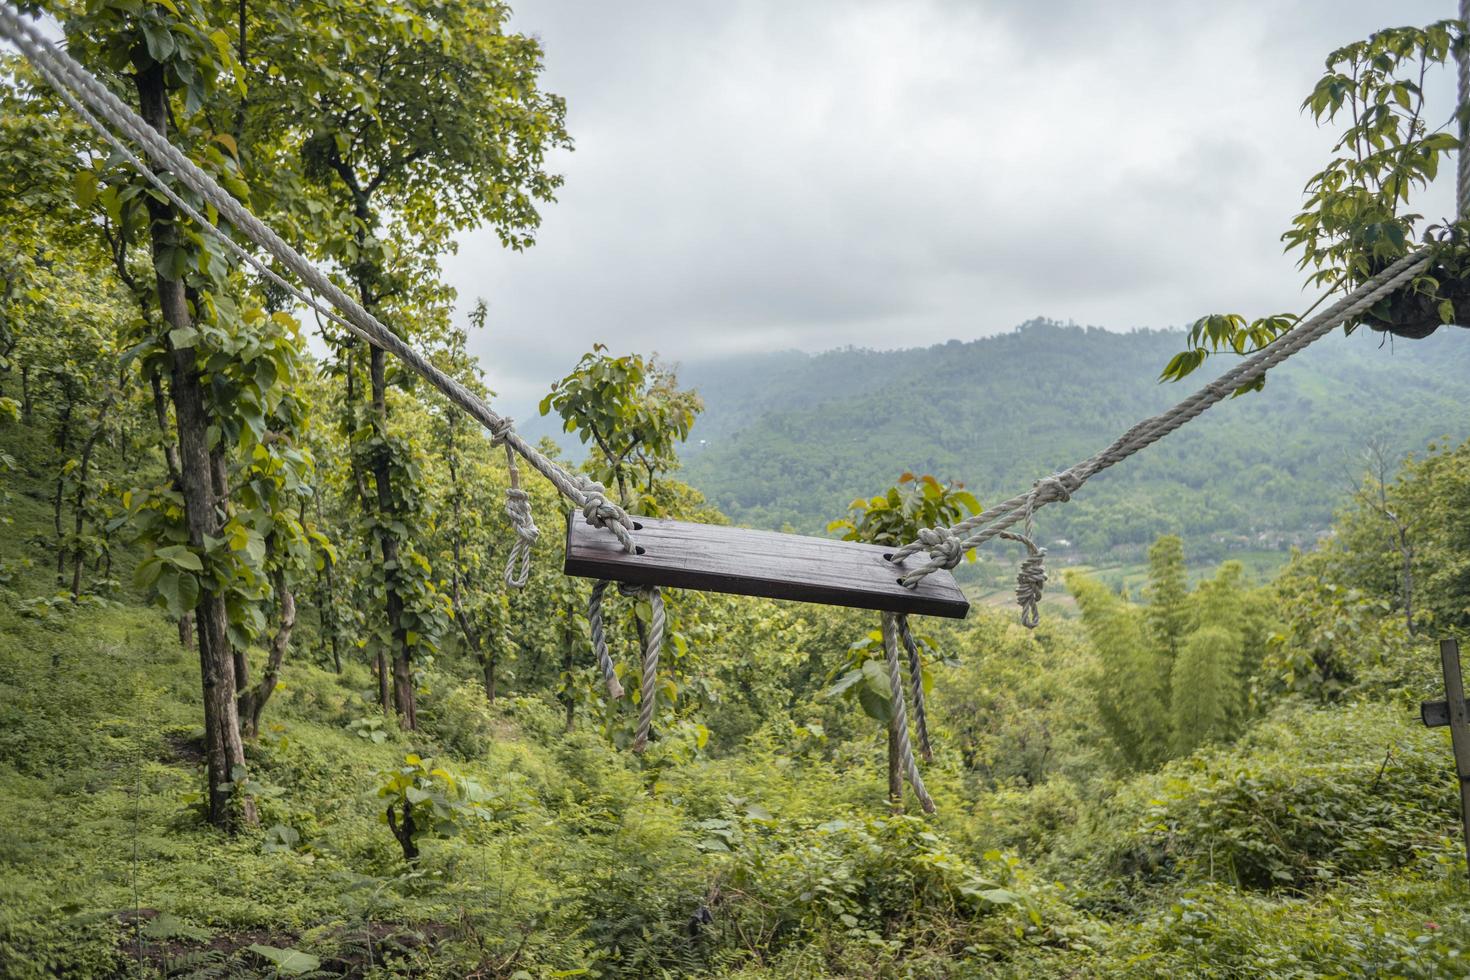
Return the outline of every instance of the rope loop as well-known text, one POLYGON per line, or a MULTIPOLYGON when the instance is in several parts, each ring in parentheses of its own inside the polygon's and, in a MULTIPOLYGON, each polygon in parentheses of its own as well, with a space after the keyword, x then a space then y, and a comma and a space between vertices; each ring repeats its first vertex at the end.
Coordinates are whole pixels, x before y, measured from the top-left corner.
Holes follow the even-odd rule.
POLYGON ((923 683, 922 662, 918 643, 909 626, 907 615, 899 614, 896 619, 900 639, 907 652, 911 686, 914 702, 914 722, 920 752, 925 762, 933 762, 932 746, 927 724, 926 702, 923 683))
POLYGON ((505 512, 514 526, 517 536, 511 547, 507 560, 504 576, 506 584, 512 588, 522 588, 528 583, 532 562, 532 551, 539 538, 539 530, 535 525, 528 491, 511 485, 506 492, 505 512))
MULTIPOLYGON (((629 583, 617 583, 617 592, 626 598, 643 599, 649 602, 651 613, 642 653, 639 716, 635 737, 631 747, 634 752, 644 752, 650 737, 655 706, 658 669, 666 628, 666 613, 662 594, 658 586, 646 586, 629 583)), ((602 671, 610 697, 615 700, 624 697, 625 691, 618 679, 606 642, 602 604, 607 589, 614 584, 608 580, 599 580, 594 583, 588 607, 588 620, 594 652, 602 671)))
POLYGON ((1044 564, 1047 552, 1045 548, 1036 546, 1029 536, 1009 531, 1001 531, 998 537, 1024 544, 1028 553, 1019 568, 1015 593, 1017 603, 1021 610, 1021 624, 1029 629, 1034 629, 1040 622, 1039 605, 1048 576, 1044 564))
POLYGON ((907 714, 907 698, 902 679, 902 670, 899 657, 901 615, 885 612, 882 616, 882 631, 890 684, 893 731, 895 735, 901 769, 926 814, 936 813, 936 807, 925 786, 914 755, 909 730, 907 714))
POLYGON ((918 540, 933 560, 946 569, 953 568, 959 564, 966 550, 962 538, 949 528, 940 527, 921 529, 918 533, 918 540))
POLYGON ((602 607, 603 595, 611 583, 607 580, 598 580, 593 585, 588 606, 588 621, 594 653, 604 676, 604 681, 611 699, 616 700, 624 697, 625 692, 618 679, 614 665, 609 654, 605 638, 602 607))
POLYGON ((666 626, 664 601, 660 590, 656 585, 639 588, 640 597, 648 599, 651 609, 651 616, 643 653, 640 698, 640 710, 637 731, 631 747, 633 751, 641 753, 645 749, 650 736, 653 716, 656 703, 656 686, 659 662, 666 626))

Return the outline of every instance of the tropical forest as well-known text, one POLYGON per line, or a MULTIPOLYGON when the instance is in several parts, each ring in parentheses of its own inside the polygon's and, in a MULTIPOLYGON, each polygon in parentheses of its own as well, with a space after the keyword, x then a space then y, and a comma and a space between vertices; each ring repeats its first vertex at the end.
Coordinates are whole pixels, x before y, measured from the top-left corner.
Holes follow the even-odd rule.
POLYGON ((1289 106, 1331 146, 1274 244, 1310 296, 1293 312, 1198 309, 1175 326, 1114 330, 1041 315, 982 330, 980 312, 950 340, 752 348, 705 358, 502 320, 493 288, 472 295, 449 273, 467 236, 516 257, 542 250, 574 181, 560 170, 578 137, 576 103, 551 85, 557 54, 498 0, 44 0, 0 9, 0 977, 725 978, 1470 977, 1470 889, 1464 806, 1470 747, 1458 647, 1470 637, 1470 201, 1470 167, 1459 162, 1470 111, 1434 100, 1470 59, 1466 22, 1449 18, 1315 43, 1314 82, 1289 106), (511 421, 492 379, 512 332, 538 333, 559 362, 511 421), (1461 212, 1439 215, 1431 193, 1459 177, 1461 212))

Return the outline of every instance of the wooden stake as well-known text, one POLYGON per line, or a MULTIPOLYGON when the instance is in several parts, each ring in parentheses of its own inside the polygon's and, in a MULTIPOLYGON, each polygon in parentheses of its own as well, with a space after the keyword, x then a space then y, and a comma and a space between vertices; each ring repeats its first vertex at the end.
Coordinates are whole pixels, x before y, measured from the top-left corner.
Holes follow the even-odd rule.
POLYGON ((1470 710, 1465 701, 1458 644, 1456 639, 1441 639, 1440 648, 1446 696, 1444 701, 1421 703, 1421 718, 1428 728, 1449 726, 1451 731, 1452 747, 1460 790, 1463 839, 1465 844, 1467 857, 1467 873, 1470 873, 1470 710))

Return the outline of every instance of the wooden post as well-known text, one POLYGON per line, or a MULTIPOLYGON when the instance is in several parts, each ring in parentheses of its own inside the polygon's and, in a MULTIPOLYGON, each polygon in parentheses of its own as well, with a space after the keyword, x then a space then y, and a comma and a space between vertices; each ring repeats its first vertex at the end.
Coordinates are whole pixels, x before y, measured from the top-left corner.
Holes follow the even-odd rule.
POLYGON ((1467 856, 1467 873, 1470 873, 1470 713, 1465 700, 1459 655, 1458 641, 1454 639, 1441 639, 1440 648, 1446 696, 1444 701, 1421 703, 1421 718, 1427 727, 1450 727, 1453 753, 1460 792, 1463 839, 1467 856))

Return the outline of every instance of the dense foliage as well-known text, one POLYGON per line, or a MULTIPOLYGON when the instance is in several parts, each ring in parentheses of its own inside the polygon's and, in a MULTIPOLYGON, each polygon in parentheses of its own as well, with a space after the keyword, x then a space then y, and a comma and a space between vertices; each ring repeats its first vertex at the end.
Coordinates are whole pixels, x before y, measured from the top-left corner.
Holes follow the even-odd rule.
MULTIPOLYGON (((1036 321, 1001 336, 901 351, 840 350, 813 356, 792 352, 686 366, 680 377, 702 395, 706 408, 686 457, 685 477, 737 522, 816 533, 852 499, 887 485, 903 469, 961 481, 986 504, 1030 488, 1033 482, 1098 451, 1139 419, 1175 403, 1185 392, 1153 382, 1158 365, 1182 340, 1178 331, 1115 332, 1036 321)), ((1161 534, 1181 535, 1192 559, 1217 562, 1250 550, 1274 550, 1282 559, 1292 545, 1309 546, 1330 524, 1334 503, 1360 468, 1363 448, 1376 442, 1391 460, 1434 439, 1470 437, 1470 415, 1463 407, 1463 379, 1470 370, 1470 346, 1453 332, 1386 348, 1367 330, 1348 338, 1327 340, 1272 373, 1270 397, 1240 399, 1213 411, 1088 485, 1071 503, 1039 513, 1036 530, 1055 557, 1074 549, 1089 563, 1141 562, 1146 547, 1161 534)))
MULTIPOLYGON (((929 704, 924 772, 938 815, 895 813, 889 677, 874 669, 871 613, 698 593, 670 593, 665 659, 632 704, 611 698, 589 654, 588 584, 561 576, 560 534, 541 533, 521 591, 504 570, 522 504, 543 532, 577 516, 540 480, 521 485, 490 437, 382 357, 319 323, 319 345, 290 309, 75 126, 20 64, 8 61, 0 136, 0 870, 0 976, 611 977, 1464 975, 1470 911, 1446 733, 1420 727, 1413 706, 1439 687, 1432 638, 1470 629, 1470 443, 1427 443, 1445 424, 1463 425, 1464 349, 1439 343, 1409 356, 1418 386, 1396 384, 1358 349, 1281 373, 1274 398, 1198 424, 1191 443, 1164 446, 1038 522, 1093 552, 1148 549, 1142 580, 1117 582, 1080 567, 1036 631, 982 606, 965 622, 921 623, 909 681, 929 704), (1330 499, 1341 505, 1328 537, 1258 588, 1235 560, 1199 575, 1185 558, 1218 558, 1248 532, 1311 541, 1330 499), (1364 476, 1339 496, 1323 491, 1338 449, 1377 435, 1364 476), (646 752, 626 752, 648 697, 659 711, 646 752)), ((541 52, 496 3, 330 2, 309 5, 109 0, 52 6, 74 50, 234 192, 250 200, 469 388, 485 391, 466 339, 487 308, 458 323, 437 266, 457 229, 489 224, 509 247, 526 247, 557 182, 543 155, 564 142, 561 101, 537 88, 541 52)), ((883 355, 846 351, 792 362, 757 385, 733 369, 705 389, 715 422, 690 471, 742 517, 831 525, 851 539, 892 543, 980 508, 953 476, 981 461, 983 491, 1022 487, 1165 397, 1130 382, 1175 334, 1117 335, 1041 324, 987 342, 883 355), (896 484, 877 442, 922 456, 896 484), (1025 369, 1057 371, 1043 398, 1025 369)), ((582 358, 544 403, 593 448, 582 468, 643 513, 720 523, 730 518, 676 474, 703 402, 667 364, 599 348, 582 358)), ((605 617, 614 650, 636 649, 650 611, 637 599, 605 617)))

